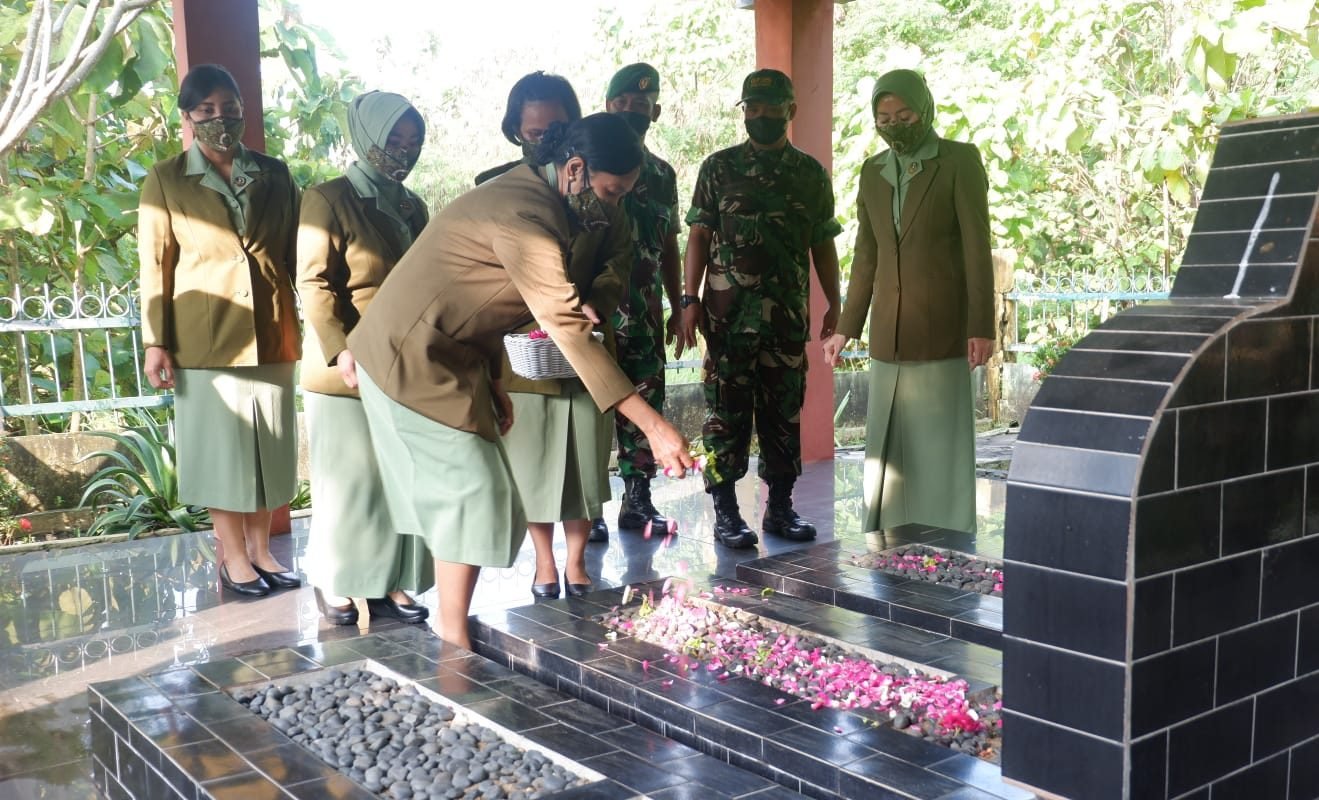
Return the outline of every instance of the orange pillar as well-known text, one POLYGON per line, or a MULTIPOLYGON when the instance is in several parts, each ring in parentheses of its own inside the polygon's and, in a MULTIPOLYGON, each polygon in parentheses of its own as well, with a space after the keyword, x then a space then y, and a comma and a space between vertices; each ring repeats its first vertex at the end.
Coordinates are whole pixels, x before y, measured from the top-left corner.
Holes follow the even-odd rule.
MULTIPOLYGON (((177 70, 181 80, 192 66, 203 64, 218 64, 229 70, 238 83, 247 123, 242 141, 249 149, 265 151, 260 58, 258 0, 173 0, 172 5, 177 70)), ((291 528, 288 506, 273 510, 272 533, 289 533, 291 528)), ((185 148, 191 144, 191 130, 184 124, 182 131, 185 148)))
MULTIPOLYGON (((793 82, 798 110, 790 129, 790 140, 795 146, 814 157, 829 171, 832 167, 832 136, 834 0, 755 0, 757 68, 774 68, 785 72, 793 82)), ((808 343, 808 377, 801 423, 802 455, 805 462, 833 459, 834 453, 833 425, 834 401, 832 370, 824 361, 818 341, 808 343)), ((811 297, 812 336, 816 335, 826 307, 824 296, 812 271, 811 297)))
MULTIPOLYGON (((258 0, 172 0, 177 69, 180 79, 195 65, 212 63, 222 65, 233 74, 240 88, 247 124, 242 143, 252 150, 264 151, 265 145, 260 67, 258 0)), ((191 133, 184 125, 183 134, 185 147, 191 143, 191 133)))

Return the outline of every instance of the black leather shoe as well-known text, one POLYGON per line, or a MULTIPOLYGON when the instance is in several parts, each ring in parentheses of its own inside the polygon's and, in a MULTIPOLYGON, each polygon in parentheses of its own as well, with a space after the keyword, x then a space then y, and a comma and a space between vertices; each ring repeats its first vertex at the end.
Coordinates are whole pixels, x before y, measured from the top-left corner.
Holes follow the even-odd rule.
POLYGON ((587 594, 594 590, 594 583, 579 584, 575 583, 566 583, 566 592, 569 597, 579 597, 587 594))
POLYGON ((231 580, 228 574, 226 565, 222 564, 219 569, 219 576, 223 587, 236 594, 248 597, 262 597, 268 595, 271 591, 270 586, 259 576, 255 579, 241 583, 231 580))
POLYGON ((315 587, 314 592, 318 608, 323 617, 332 625, 343 626, 357 625, 359 613, 355 603, 350 602, 347 606, 333 606, 327 604, 320 589, 315 587))
POLYGON ((588 536, 588 542, 604 542, 609 540, 609 529, 603 517, 592 520, 591 527, 588 536))
POLYGON ((551 599, 560 597, 560 584, 557 579, 553 583, 533 584, 531 590, 534 597, 551 599))
POLYGON ((408 623, 421 623, 429 617, 429 608, 416 604, 400 604, 388 597, 382 598, 367 598, 367 605, 370 618, 392 618, 408 623))
POLYGON ((252 564, 253 568, 272 590, 299 588, 302 584, 300 578, 294 573, 290 571, 272 572, 263 569, 255 564, 252 564))

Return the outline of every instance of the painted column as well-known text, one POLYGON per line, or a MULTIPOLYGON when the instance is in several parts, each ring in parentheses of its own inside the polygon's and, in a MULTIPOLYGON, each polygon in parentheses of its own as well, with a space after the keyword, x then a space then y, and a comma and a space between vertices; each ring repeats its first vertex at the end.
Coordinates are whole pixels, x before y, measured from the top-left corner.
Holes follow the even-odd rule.
MULTIPOLYGON (((222 65, 233 74, 240 88, 247 124, 243 142, 248 148, 265 152, 261 80, 258 11, 258 0, 172 0, 177 68, 180 80, 192 66, 211 63, 222 65)), ((182 132, 185 147, 191 144, 191 133, 185 125, 182 132)))
MULTIPOLYGON (((755 7, 757 68, 777 68, 790 76, 794 86, 798 110, 789 132, 791 143, 814 157, 829 171, 832 167, 833 35, 834 0, 756 0, 755 7)), ((816 336, 826 308, 825 298, 812 271, 811 286, 811 340, 807 346, 809 373, 801 422, 802 454, 804 462, 831 460, 834 454, 833 426, 834 400, 832 370, 825 362, 816 336)))

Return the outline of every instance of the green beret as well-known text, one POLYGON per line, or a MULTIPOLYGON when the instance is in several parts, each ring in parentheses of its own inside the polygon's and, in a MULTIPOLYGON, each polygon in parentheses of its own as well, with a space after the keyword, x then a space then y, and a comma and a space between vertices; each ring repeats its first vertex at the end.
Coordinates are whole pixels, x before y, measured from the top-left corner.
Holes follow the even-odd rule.
POLYGON ((748 75, 744 81, 742 89, 741 103, 751 100, 774 103, 791 102, 794 98, 794 93, 791 81, 785 73, 774 69, 760 69, 748 75))
POLYGON ((655 68, 645 63, 636 63, 626 66, 617 71, 611 79, 608 85, 606 100, 610 100, 625 93, 658 94, 660 81, 659 74, 655 68))

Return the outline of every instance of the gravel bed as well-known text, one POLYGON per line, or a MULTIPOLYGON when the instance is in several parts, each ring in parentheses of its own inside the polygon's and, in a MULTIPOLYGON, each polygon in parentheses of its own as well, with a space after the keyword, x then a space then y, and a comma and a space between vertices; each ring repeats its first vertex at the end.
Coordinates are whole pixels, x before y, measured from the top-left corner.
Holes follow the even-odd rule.
POLYGON ((329 670, 310 682, 293 685, 276 683, 233 690, 232 696, 294 740, 367 789, 391 800, 474 798, 486 800, 532 800, 588 783, 536 750, 524 750, 504 741, 496 730, 456 718, 453 709, 425 697, 413 687, 365 670, 329 670))
POLYGON ((941 550, 922 545, 906 545, 886 551, 855 556, 850 559, 850 564, 907 578, 946 586, 950 588, 1001 597, 1003 589, 1002 564, 949 550, 941 550))

